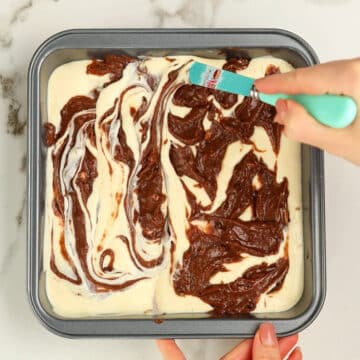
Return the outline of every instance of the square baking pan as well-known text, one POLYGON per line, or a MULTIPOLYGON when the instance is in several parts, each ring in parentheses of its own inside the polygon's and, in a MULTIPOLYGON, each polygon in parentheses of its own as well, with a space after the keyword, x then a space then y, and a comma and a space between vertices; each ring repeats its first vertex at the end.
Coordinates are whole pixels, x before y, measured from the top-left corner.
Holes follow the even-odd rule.
POLYGON ((318 58, 310 46, 302 39, 294 34, 283 30, 269 29, 134 29, 87 29, 83 30, 70 30, 56 34, 43 43, 35 53, 30 64, 28 82, 28 166, 27 170, 28 192, 28 220, 27 231, 28 245, 27 249, 28 263, 27 283, 29 299, 35 314, 48 329, 60 335, 71 337, 104 336, 197 338, 206 337, 251 337, 262 321, 273 321, 279 336, 289 335, 305 328, 315 319, 322 307, 325 296, 325 242, 323 153, 319 150, 308 146, 302 145, 302 169, 304 264, 304 289, 301 299, 294 307, 284 312, 247 314, 229 318, 212 318, 207 314, 172 314, 154 317, 148 316, 94 317, 90 318, 70 319, 59 318, 52 310, 45 291, 45 279, 43 267, 43 239, 44 231, 46 148, 42 140, 42 125, 47 116, 47 88, 49 77, 55 68, 70 61, 100 57, 112 53, 136 56, 147 55, 159 56, 189 54, 212 58, 228 56, 254 56, 271 55, 282 58, 296 67, 310 66, 318 63, 318 58))

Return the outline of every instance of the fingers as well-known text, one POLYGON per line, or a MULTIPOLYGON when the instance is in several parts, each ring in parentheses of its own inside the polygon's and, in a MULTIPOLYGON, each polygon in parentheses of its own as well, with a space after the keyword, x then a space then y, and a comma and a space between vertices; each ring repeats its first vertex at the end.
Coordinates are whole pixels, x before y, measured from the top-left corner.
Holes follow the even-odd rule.
MULTIPOLYGON (((247 360, 251 359, 253 342, 252 340, 244 340, 220 359, 221 360, 247 360)), ((298 340, 298 335, 296 334, 286 337, 284 337, 278 340, 280 353, 280 358, 283 359, 295 345, 298 340)))
POLYGON ((253 341, 251 340, 244 340, 233 349, 221 358, 220 360, 250 360, 251 358, 253 341))
POLYGON ((277 113, 274 121, 284 125, 284 134, 291 139, 317 147, 321 148, 333 154, 344 157, 351 161, 356 162, 356 151, 359 147, 354 141, 352 134, 352 127, 355 123, 344 129, 334 129, 323 125, 316 121, 301 105, 294 101, 281 99, 277 101, 276 106, 277 113))
POLYGON ((301 348, 296 348, 289 357, 288 360, 301 360, 303 359, 301 350, 299 349, 301 348))
POLYGON ((269 323, 265 323, 260 326, 254 338, 252 358, 254 360, 281 360, 279 345, 275 332, 273 325, 269 323))
POLYGON ((297 334, 281 338, 278 340, 279 344, 280 352, 281 359, 283 359, 295 345, 297 343, 298 339, 298 335, 297 334))
POLYGON ((329 145, 324 137, 331 129, 322 125, 312 118, 302 106, 294 101, 281 99, 277 101, 276 106, 277 113, 274 121, 284 125, 284 134, 288 137, 294 140, 324 148, 329 145))
POLYGON ((275 74, 255 81, 255 86, 260 92, 269 93, 278 93, 297 94, 301 93, 312 94, 322 94, 328 92, 334 94, 341 94, 352 95, 354 92, 354 87, 358 87, 360 79, 360 59, 346 60, 336 61, 305 68, 300 68, 290 72, 282 74, 275 74))
MULTIPOLYGON (((258 90, 265 93, 278 93, 297 94, 301 93, 312 94, 322 94, 327 93, 348 95, 354 98, 360 105, 360 58, 357 59, 337 61, 306 68, 297 69, 288 73, 268 76, 262 79, 256 80, 255 85, 258 90)), ((311 116, 307 112, 302 106, 294 101, 288 100, 279 100, 276 104, 277 114, 274 120, 279 123, 284 125, 284 132, 286 136, 294 140, 318 147, 335 155, 340 156, 360 166, 360 144, 359 140, 360 132, 360 114, 357 118, 351 125, 343 129, 335 129, 325 126, 318 122, 311 116)))
POLYGON ((174 340, 168 340, 162 339, 156 341, 158 347, 161 353, 164 360, 186 360, 186 359, 182 352, 175 342, 174 340))
MULTIPOLYGON (((267 323, 261 325, 254 339, 255 340, 247 340, 243 341, 224 356, 220 360, 279 360, 283 359, 286 355, 293 347, 297 343, 298 335, 294 335, 282 338, 277 340, 273 324, 267 323)), ((186 360, 185 357, 180 349, 176 344, 174 340, 157 340, 157 344, 164 360, 186 360)), ((300 349, 296 348, 289 357, 289 360, 302 360, 302 355, 300 349)))

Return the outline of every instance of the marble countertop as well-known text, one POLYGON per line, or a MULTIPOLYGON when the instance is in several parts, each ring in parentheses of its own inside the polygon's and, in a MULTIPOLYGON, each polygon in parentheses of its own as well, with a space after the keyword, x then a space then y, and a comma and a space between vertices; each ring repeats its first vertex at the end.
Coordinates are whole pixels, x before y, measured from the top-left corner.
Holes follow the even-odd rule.
MULTIPOLYGON (((304 37, 314 48, 322 61, 339 58, 360 56, 360 43, 358 39, 360 4, 359 0, 280 0, 276 1, 260 0, 133 0, 104 0, 100 1, 76 0, 1 0, 0 13, 0 166, 2 190, 0 194, 1 241, 0 252, 0 330, 1 358, 9 360, 36 359, 140 359, 161 359, 152 340, 67 340, 49 333, 35 318, 27 302, 26 292, 25 179, 26 153, 26 80, 27 67, 32 54, 42 41, 56 32, 70 28, 105 27, 272 27, 288 29, 304 37)), ((360 323, 359 299, 360 289, 355 275, 358 269, 360 247, 358 227, 360 208, 360 189, 358 185, 360 169, 334 157, 326 155, 326 213, 328 281, 327 300, 319 317, 300 337, 306 360, 327 359, 359 359, 360 355, 357 351, 360 323)), ((206 360, 217 359, 235 344, 236 340, 181 340, 180 344, 184 349, 189 359, 206 360)))

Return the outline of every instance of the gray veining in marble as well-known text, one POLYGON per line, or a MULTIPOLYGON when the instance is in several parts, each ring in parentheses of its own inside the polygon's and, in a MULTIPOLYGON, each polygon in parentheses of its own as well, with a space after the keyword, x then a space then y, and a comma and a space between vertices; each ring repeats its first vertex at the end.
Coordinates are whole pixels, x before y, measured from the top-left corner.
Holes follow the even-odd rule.
POLYGON ((183 0, 185 1, 177 0, 172 1, 164 0, 151 0, 154 7, 154 13, 157 20, 156 27, 167 27, 170 21, 176 17, 180 18, 183 22, 189 26, 206 27, 213 27, 217 9, 220 3, 220 0, 209 0, 205 2, 201 0, 183 0))
MULTIPOLYGON (((12 10, 10 15, 7 20, 10 30, 10 26, 20 21, 20 22, 25 20, 27 11, 31 8, 33 4, 33 0, 28 0, 20 3, 21 4, 16 4, 12 10)), ((2 31, 4 32, 0 32, 0 45, 3 47, 10 47, 12 43, 12 37, 10 32, 2 31)))
POLYGON ((15 89, 20 86, 24 79, 21 79, 21 75, 19 73, 15 73, 11 76, 0 75, 0 84, 2 91, 2 98, 8 102, 7 113, 7 132, 15 136, 23 135, 24 133, 26 122, 24 116, 20 117, 20 110, 22 105, 16 96, 15 89))
POLYGON ((14 10, 13 14, 10 20, 10 24, 14 24, 16 22, 20 21, 24 21, 26 17, 26 12, 32 7, 33 3, 33 1, 32 0, 28 0, 14 10))

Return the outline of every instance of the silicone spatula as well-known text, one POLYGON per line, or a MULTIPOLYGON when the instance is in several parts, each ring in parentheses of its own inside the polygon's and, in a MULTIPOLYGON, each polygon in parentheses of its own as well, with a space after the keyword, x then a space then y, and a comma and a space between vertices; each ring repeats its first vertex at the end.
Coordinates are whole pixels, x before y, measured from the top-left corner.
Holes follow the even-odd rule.
POLYGON ((279 93, 275 94, 267 94, 259 92, 254 88, 254 81, 255 79, 197 62, 191 64, 189 72, 190 83, 227 92, 253 97, 266 103, 274 106, 278 99, 291 99, 299 103, 319 122, 327 126, 334 128, 343 128, 351 124, 355 119, 357 112, 357 105, 353 98, 347 96, 327 94, 321 95, 313 95, 301 94, 291 95, 279 93))

